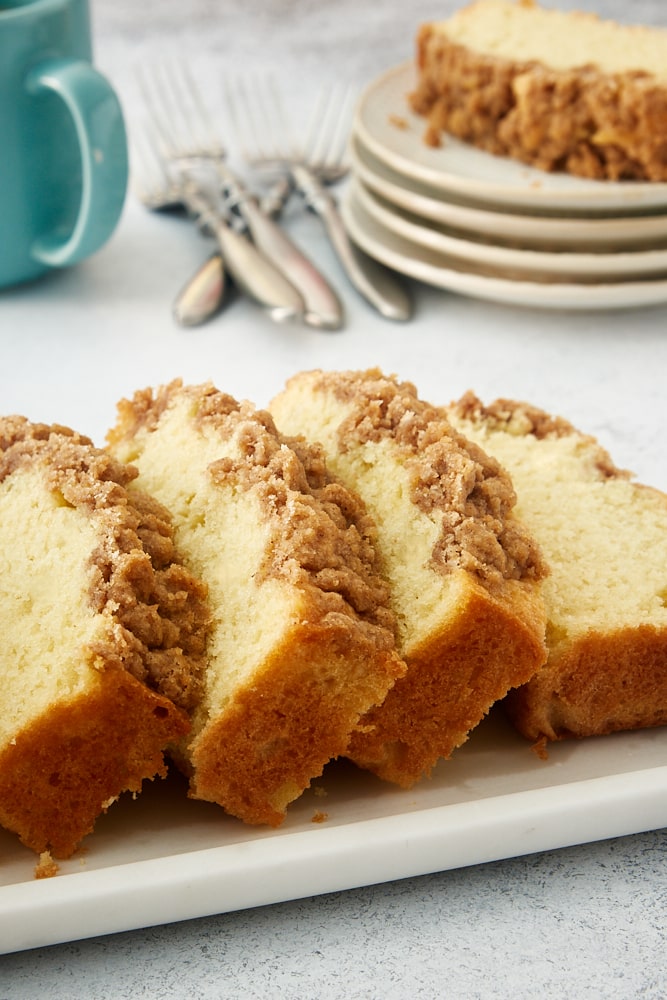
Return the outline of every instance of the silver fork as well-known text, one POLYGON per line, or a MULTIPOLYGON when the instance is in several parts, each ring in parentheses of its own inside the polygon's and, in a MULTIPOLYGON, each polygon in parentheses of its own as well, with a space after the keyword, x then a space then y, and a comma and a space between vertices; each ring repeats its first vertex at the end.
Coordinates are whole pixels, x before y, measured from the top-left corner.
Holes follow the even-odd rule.
POLYGON ((227 102, 244 158, 255 169, 271 172, 282 171, 289 175, 295 188, 302 196, 308 208, 320 217, 332 246, 348 278, 357 291, 387 319, 408 320, 412 313, 412 303, 404 285, 397 275, 370 258, 351 242, 341 218, 336 200, 327 188, 343 179, 350 172, 345 159, 353 94, 349 87, 341 94, 333 90, 323 91, 302 144, 293 141, 278 89, 269 78, 252 77, 233 88, 227 85, 227 102))
MULTIPOLYGON (((226 150, 216 132, 215 126, 194 79, 184 64, 177 64, 162 76, 160 90, 171 98, 169 110, 163 105, 158 119, 164 132, 168 131, 167 122, 178 124, 178 143, 174 143, 174 126, 168 132, 172 144, 168 150, 170 159, 185 163, 207 164, 216 175, 222 191, 224 208, 233 217, 241 221, 260 253, 276 267, 301 296, 303 317, 308 324, 327 330, 339 329, 343 322, 343 311, 339 298, 324 277, 277 223, 274 218, 245 187, 228 166, 226 150)), ((155 105, 155 95, 148 94, 148 99, 155 105)))
MULTIPOLYGON (((130 129, 131 171, 131 186, 136 196, 152 212, 175 212, 190 211, 184 202, 180 185, 174 182, 161 158, 156 152, 155 143, 149 140, 144 129, 130 129)), ((187 327, 200 325, 210 319, 220 311, 225 303, 228 286, 226 269, 219 251, 210 256, 182 288, 173 303, 172 312, 178 324, 187 327)), ((198 228, 206 235, 213 235, 207 229, 204 221, 196 218, 198 228)))
MULTIPOLYGON (((223 308, 229 297, 230 285, 221 252, 217 250, 209 255, 183 285, 175 299, 172 308, 173 315, 178 324, 185 327, 199 326, 211 319, 223 308)), ((132 189, 139 199, 149 210, 159 212, 182 212, 187 209, 180 189, 169 175, 162 160, 155 152, 155 144, 147 141, 145 129, 138 132, 130 130, 131 159, 133 168, 131 177, 132 189)), ((262 199, 263 211, 278 211, 287 195, 286 182, 278 180, 262 199)), ((200 224, 203 235, 216 237, 204 224, 200 224)))
POLYGON ((166 181, 164 195, 180 201, 197 220, 201 230, 214 234, 226 267, 238 288, 263 307, 273 319, 279 321, 303 316, 305 307, 302 297, 280 269, 265 257, 246 235, 233 224, 231 217, 218 203, 218 184, 209 159, 196 149, 187 130, 187 114, 181 102, 177 87, 171 83, 172 77, 166 70, 150 72, 145 68, 138 78, 150 119, 144 130, 144 138, 166 181))

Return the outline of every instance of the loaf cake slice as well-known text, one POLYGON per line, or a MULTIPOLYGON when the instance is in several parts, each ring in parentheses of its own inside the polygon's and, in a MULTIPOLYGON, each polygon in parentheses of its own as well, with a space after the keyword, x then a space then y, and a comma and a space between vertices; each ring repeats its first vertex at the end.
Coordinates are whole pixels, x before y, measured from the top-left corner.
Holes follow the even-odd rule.
POLYGON ((135 473, 67 428, 34 424, 19 416, 0 419, 0 680, 3 696, 0 718, 0 824, 17 833, 27 847, 62 858, 70 856, 97 818, 123 791, 140 792, 143 780, 165 773, 163 750, 189 730, 188 714, 199 697, 208 614, 205 589, 177 560, 168 513, 150 497, 127 488, 135 473))
POLYGON ((615 467, 608 453, 593 438, 578 431, 571 424, 524 403, 499 400, 485 407, 471 392, 447 410, 455 425, 501 461, 512 475, 518 497, 517 511, 539 542, 551 569, 544 585, 549 653, 547 665, 537 676, 507 698, 507 709, 520 733, 537 742, 667 724, 667 495, 632 481, 628 473, 615 467))
POLYGON ((215 802, 248 823, 278 825, 288 806, 333 757, 346 753, 351 732, 361 715, 382 699, 405 667, 397 653, 386 584, 377 572, 372 523, 356 495, 329 477, 320 451, 278 434, 270 416, 215 389, 212 385, 184 386, 178 381, 158 389, 142 391, 120 405, 117 425, 108 436, 113 454, 139 467, 138 484, 160 498, 173 513, 177 542, 189 565, 208 584, 213 618, 202 699, 194 714, 193 737, 180 745, 179 762, 190 776, 190 796, 215 802))
POLYGON ((667 30, 623 25, 585 13, 543 9, 528 0, 477 0, 444 21, 422 25, 416 42, 417 86, 410 99, 413 108, 428 119, 426 142, 437 146, 446 132, 492 153, 511 157, 545 170, 565 171, 588 178, 667 181, 667 30))
POLYGON ((293 377, 269 406, 279 428, 289 434, 301 433, 322 445, 333 474, 360 493, 377 525, 378 548, 398 623, 398 647, 409 668, 380 705, 366 714, 350 745, 348 757, 383 778, 407 787, 432 770, 439 757, 449 757, 496 702, 511 688, 528 680, 545 661, 544 612, 539 588, 545 567, 531 538, 514 516, 514 496, 510 480, 498 464, 452 429, 443 412, 419 399, 413 386, 373 370, 362 372, 306 372, 293 377))

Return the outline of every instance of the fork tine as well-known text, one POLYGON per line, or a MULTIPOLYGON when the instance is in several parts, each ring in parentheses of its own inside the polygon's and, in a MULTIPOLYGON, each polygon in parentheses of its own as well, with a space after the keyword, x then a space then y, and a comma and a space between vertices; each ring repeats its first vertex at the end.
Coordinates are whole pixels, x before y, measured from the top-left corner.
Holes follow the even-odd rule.
POLYGON ((183 70, 174 68, 179 64, 173 64, 168 71, 165 65, 161 66, 163 102, 170 99, 168 107, 163 103, 163 109, 166 120, 170 122, 172 127, 172 135, 177 136, 177 146, 178 152, 181 156, 194 155, 199 151, 201 144, 200 138, 195 129, 195 119, 191 113, 183 80, 183 70))
POLYGON ((312 129, 304 146, 304 159, 312 165, 320 168, 338 166, 342 163, 347 146, 347 141, 350 107, 354 94, 350 86, 345 87, 341 96, 340 89, 335 86, 321 96, 315 111, 312 129))
POLYGON ((289 121, 282 98, 280 90, 275 81, 267 79, 268 94, 273 98, 273 108, 274 112, 273 123, 278 126, 278 134, 274 131, 274 135, 276 143, 274 151, 280 153, 281 145, 283 149, 287 148, 289 154, 294 155, 298 148, 294 140, 289 121))
POLYGON ((137 80, 149 117, 149 123, 147 128, 153 132, 163 158, 171 158, 178 154, 173 135, 173 130, 169 127, 163 103, 162 90, 156 78, 157 69, 150 73, 144 66, 137 70, 137 80))
MULTIPOLYGON (((369 257, 363 255, 352 243, 334 198, 325 190, 325 186, 334 184, 345 176, 349 168, 343 161, 347 147, 348 120, 352 94, 349 87, 344 96, 342 111, 331 92, 319 100, 299 157, 284 150, 278 160, 267 159, 265 146, 256 142, 252 155, 243 142, 245 158, 256 169, 280 170, 282 177, 300 194, 305 205, 321 217, 331 244, 352 284, 381 314, 394 319, 407 319, 410 314, 410 303, 402 287, 398 290, 380 267, 369 257)), ((233 101, 232 106, 236 118, 237 132, 241 116, 233 101)), ((270 108, 275 109, 277 92, 274 87, 270 108)), ((269 103, 264 100, 264 118, 269 103)), ((246 108, 245 118, 250 120, 251 116, 246 108)), ((273 118, 280 120, 278 113, 273 118)))
POLYGON ((144 66, 137 73, 138 82, 148 112, 160 139, 164 154, 169 160, 201 156, 224 158, 225 150, 218 138, 213 122, 192 74, 184 63, 177 61, 168 65, 164 63, 156 65, 150 73, 144 66))
POLYGON ((181 63, 181 78, 184 89, 189 96, 191 108, 197 114, 190 116, 190 124, 196 123, 201 129, 200 138, 201 148, 213 155, 223 159, 226 155, 226 150, 218 135, 218 131, 209 110, 203 98, 202 93, 186 63, 181 63))
POLYGON ((323 90, 319 93, 317 101, 311 115, 301 152, 301 156, 303 160, 314 164, 319 162, 321 158, 321 143, 326 140, 326 133, 323 124, 327 118, 329 106, 332 98, 331 90, 323 90))
POLYGON ((266 155, 261 143, 256 117, 254 110, 249 100, 243 79, 238 79, 233 82, 227 76, 223 81, 223 87, 225 95, 226 106, 241 155, 245 159, 250 159, 254 151, 259 151, 257 155, 266 155))
POLYGON ((161 150, 158 136, 150 124, 139 130, 133 131, 130 137, 131 186, 135 194, 143 204, 154 210, 163 210, 183 207, 182 196, 168 168, 168 164, 161 150))
POLYGON ((251 165, 289 169, 290 164, 303 163, 318 172, 325 183, 333 183, 345 174, 344 160, 347 148, 350 113, 355 94, 351 86, 325 88, 319 93, 307 125, 298 141, 294 140, 280 91, 271 78, 251 76, 237 81, 234 87, 228 80, 225 88, 227 106, 242 157, 251 165))
POLYGON ((340 165, 344 162, 349 145, 350 126, 357 100, 356 90, 352 85, 348 85, 342 98, 339 113, 339 127, 335 139, 337 146, 332 143, 329 155, 331 164, 340 165))
POLYGON ((238 78, 233 85, 228 79, 225 83, 225 96, 233 128, 236 135, 243 158, 249 159, 259 155, 262 159, 280 161, 290 154, 285 148, 286 144, 291 144, 285 113, 272 77, 252 76, 238 78))

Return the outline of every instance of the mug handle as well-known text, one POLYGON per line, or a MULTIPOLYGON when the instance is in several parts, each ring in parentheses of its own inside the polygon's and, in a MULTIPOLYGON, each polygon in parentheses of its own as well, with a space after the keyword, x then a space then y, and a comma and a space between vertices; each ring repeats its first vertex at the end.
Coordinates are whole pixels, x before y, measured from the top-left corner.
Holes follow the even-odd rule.
POLYGON ((29 73, 26 83, 29 93, 36 94, 42 91, 51 91, 64 102, 73 120, 80 149, 82 165, 82 186, 79 212, 72 231, 65 240, 49 233, 38 237, 31 249, 33 257, 48 266, 59 267, 75 263, 92 254, 108 240, 120 217, 126 195, 128 176, 128 158, 127 141, 122 111, 118 98, 107 80, 86 61, 56 59, 41 64, 29 73))

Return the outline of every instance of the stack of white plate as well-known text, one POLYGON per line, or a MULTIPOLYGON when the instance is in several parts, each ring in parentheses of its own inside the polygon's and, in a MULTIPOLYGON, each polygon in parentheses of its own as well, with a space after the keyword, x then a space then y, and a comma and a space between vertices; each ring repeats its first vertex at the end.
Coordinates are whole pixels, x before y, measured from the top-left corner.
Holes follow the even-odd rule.
POLYGON ((425 120, 411 112, 407 99, 415 80, 412 64, 391 69, 366 89, 357 108, 351 137, 352 178, 341 209, 351 238, 370 255, 395 270, 435 286, 486 299, 555 308, 618 308, 667 302, 667 183, 599 182, 539 171, 511 160, 492 156, 447 136, 438 149, 424 144, 425 120))

